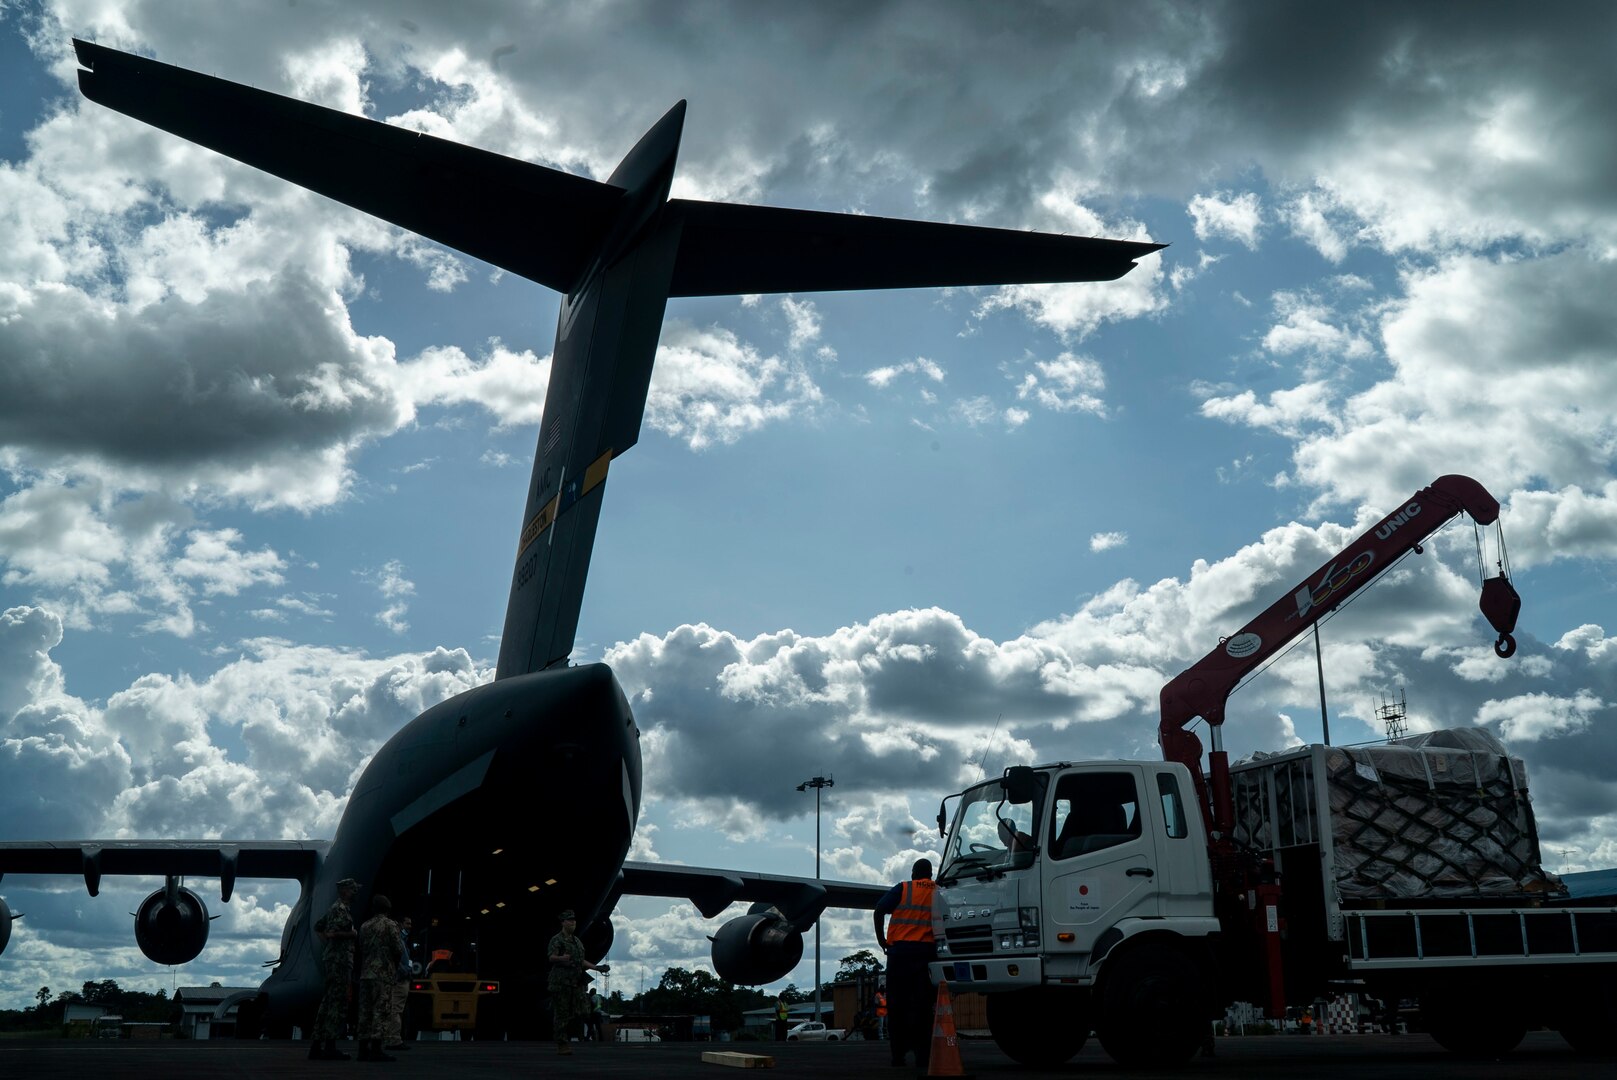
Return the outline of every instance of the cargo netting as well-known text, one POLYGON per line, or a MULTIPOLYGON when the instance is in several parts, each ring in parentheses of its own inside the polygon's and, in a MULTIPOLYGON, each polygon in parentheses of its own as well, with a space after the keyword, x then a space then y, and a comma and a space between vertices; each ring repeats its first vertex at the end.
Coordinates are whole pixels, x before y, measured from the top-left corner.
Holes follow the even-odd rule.
POLYGON ((1524 765, 1487 730, 1472 728, 1440 730, 1382 745, 1351 747, 1317 746, 1280 754, 1257 754, 1233 770, 1237 843, 1265 851, 1319 841, 1315 773, 1324 774, 1334 855, 1330 871, 1338 897, 1344 901, 1409 900, 1478 897, 1531 899, 1566 895, 1561 881, 1543 869, 1524 765))

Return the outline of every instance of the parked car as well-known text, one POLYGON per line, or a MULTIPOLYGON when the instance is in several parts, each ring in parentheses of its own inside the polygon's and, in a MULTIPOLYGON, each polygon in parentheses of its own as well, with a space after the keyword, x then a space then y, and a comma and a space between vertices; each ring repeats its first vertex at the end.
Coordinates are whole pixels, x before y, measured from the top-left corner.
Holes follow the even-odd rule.
POLYGON ((837 1041, 843 1038, 844 1033, 839 1029, 828 1028, 824 1023, 815 1021, 805 1021, 787 1029, 787 1041, 837 1041))

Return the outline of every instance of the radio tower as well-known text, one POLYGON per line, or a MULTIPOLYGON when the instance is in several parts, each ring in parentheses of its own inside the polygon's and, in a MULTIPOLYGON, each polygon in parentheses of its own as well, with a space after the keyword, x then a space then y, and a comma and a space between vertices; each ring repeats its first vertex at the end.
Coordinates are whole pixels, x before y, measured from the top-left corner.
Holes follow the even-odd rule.
POLYGON ((1389 743, 1401 738, 1407 734, 1406 716, 1407 714, 1404 690, 1400 688, 1399 697, 1395 702, 1383 700, 1382 704, 1376 711, 1383 723, 1389 743))

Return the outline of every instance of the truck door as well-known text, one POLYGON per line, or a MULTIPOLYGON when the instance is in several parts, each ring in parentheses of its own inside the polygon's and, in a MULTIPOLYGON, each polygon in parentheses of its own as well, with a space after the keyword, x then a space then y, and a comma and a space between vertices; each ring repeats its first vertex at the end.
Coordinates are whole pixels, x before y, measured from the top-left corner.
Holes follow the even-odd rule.
POLYGON ((1155 839, 1142 803, 1140 769, 1114 766, 1074 770, 1059 777, 1052 801, 1047 857, 1043 862, 1046 917, 1057 930, 1075 933, 1074 951, 1088 951, 1097 936, 1124 917, 1160 915, 1157 889, 1154 882, 1157 861, 1155 839))
POLYGON ((1162 766, 1146 768, 1147 831, 1157 831, 1157 859, 1154 878, 1162 916, 1170 918, 1183 916, 1200 917, 1210 913, 1212 900, 1211 881, 1205 845, 1199 833, 1192 830, 1196 808, 1186 800, 1185 793, 1194 790, 1186 777, 1181 779, 1182 766, 1162 766), (1152 813, 1161 815, 1156 826, 1149 825, 1152 813))

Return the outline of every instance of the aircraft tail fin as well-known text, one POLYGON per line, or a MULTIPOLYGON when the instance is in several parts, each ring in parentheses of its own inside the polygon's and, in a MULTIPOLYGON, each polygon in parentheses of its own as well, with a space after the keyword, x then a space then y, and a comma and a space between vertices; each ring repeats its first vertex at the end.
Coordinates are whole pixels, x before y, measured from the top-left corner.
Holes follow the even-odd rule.
POLYGON ((681 100, 643 136, 605 184, 74 39, 81 89, 87 98, 566 294, 562 307, 537 452, 519 537, 497 678, 565 663, 572 649, 608 466, 638 439, 667 297, 681 296, 1110 280, 1162 245, 801 210, 668 199, 686 111, 681 100))

